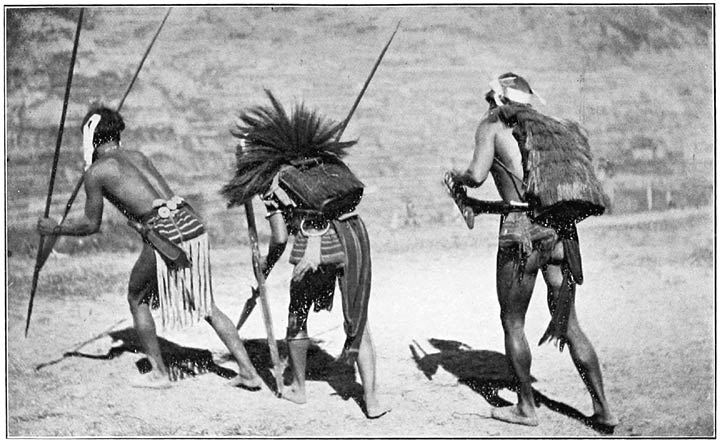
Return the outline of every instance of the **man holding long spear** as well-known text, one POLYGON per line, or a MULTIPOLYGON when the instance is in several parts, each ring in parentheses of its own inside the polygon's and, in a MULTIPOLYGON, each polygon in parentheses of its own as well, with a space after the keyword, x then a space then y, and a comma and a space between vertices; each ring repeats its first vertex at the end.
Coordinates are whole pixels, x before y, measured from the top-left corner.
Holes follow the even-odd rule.
POLYGON ((124 149, 120 146, 121 133, 125 127, 122 116, 116 111, 100 105, 89 110, 82 122, 83 142, 86 162, 89 166, 84 175, 86 198, 84 217, 61 224, 50 218, 41 218, 38 222, 38 231, 43 235, 87 236, 99 231, 102 219, 104 197, 128 218, 129 222, 143 237, 143 248, 131 272, 128 288, 128 301, 137 334, 152 366, 152 372, 133 381, 133 386, 149 388, 166 388, 170 386, 168 369, 162 358, 151 307, 160 307, 163 327, 168 328, 192 325, 203 318, 211 325, 238 363, 239 372, 230 385, 258 391, 262 382, 251 362, 234 325, 224 313, 217 308, 213 298, 207 235, 203 223, 187 202, 174 193, 149 159, 139 151, 124 149))
MULTIPOLYGON (((255 265, 260 287, 285 250, 289 233, 295 236, 290 262, 295 266, 290 287, 290 300, 286 340, 292 365, 293 383, 280 391, 280 397, 301 405, 306 402, 305 373, 310 339, 307 332, 307 319, 311 308, 316 311, 332 309, 336 281, 340 286, 346 338, 339 360, 351 365, 357 363, 364 391, 365 413, 371 420, 385 415, 390 409, 380 403, 376 393, 376 357, 368 325, 368 307, 371 285, 371 262, 369 238, 364 223, 355 210, 361 199, 364 186, 342 161, 348 147, 357 141, 340 142, 341 137, 370 82, 400 26, 399 22, 381 52, 346 118, 341 123, 331 121, 299 104, 289 115, 270 91, 266 91, 272 106, 258 106, 243 111, 231 132, 240 141, 237 147, 235 177, 221 190, 231 206, 245 204, 253 247, 257 248, 251 199, 260 194, 268 212, 267 216, 272 232, 267 256, 255 265)), ((254 294, 242 315, 237 327, 246 319, 253 306, 254 294)))
POLYGON ((368 234, 361 218, 354 210, 360 199, 362 186, 341 161, 346 149, 356 143, 334 141, 342 126, 298 105, 290 116, 268 91, 272 106, 251 108, 243 113, 233 132, 240 140, 237 155, 237 173, 230 183, 223 188, 223 193, 232 205, 244 204, 256 195, 261 195, 268 211, 267 218, 272 230, 268 254, 261 262, 261 269, 266 276, 284 252, 289 233, 295 236, 290 261, 295 267, 290 287, 290 300, 286 340, 292 365, 293 382, 282 390, 281 397, 297 404, 306 403, 305 376, 307 353, 310 343, 307 327, 309 310, 328 310, 332 308, 336 282, 340 285, 346 339, 340 359, 350 364, 357 363, 364 391, 367 418, 377 418, 389 411, 380 404, 376 393, 375 354, 368 325, 368 303, 370 295, 371 265, 368 234))

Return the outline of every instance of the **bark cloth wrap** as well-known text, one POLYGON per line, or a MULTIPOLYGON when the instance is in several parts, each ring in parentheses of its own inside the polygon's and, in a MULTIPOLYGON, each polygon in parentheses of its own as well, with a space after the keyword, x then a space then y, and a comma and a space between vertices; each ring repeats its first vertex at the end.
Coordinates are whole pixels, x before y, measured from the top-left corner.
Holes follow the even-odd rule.
POLYGON ((213 299, 208 239, 203 223, 186 202, 169 200, 163 202, 142 218, 143 239, 154 248, 156 257, 157 290, 151 306, 159 305, 162 329, 177 329, 193 325, 211 314, 213 299))

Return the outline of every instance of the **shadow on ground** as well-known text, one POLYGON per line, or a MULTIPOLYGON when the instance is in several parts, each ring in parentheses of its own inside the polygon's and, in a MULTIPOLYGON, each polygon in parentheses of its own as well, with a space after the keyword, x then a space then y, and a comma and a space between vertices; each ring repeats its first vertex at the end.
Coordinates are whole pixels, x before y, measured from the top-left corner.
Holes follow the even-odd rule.
MULTIPOLYGON (((518 383, 511 371, 507 361, 505 355, 499 352, 487 350, 475 350, 463 343, 458 341, 431 338, 427 341, 440 352, 428 353, 415 341, 409 346, 412 356, 418 367, 430 381, 440 367, 457 377, 459 383, 466 385, 479 394, 492 406, 499 407, 514 405, 498 395, 500 389, 506 389, 517 392, 518 388, 518 383)), ((556 401, 533 389, 534 397, 538 406, 543 405, 554 411, 576 420, 593 429, 604 434, 612 434, 614 429, 605 425, 599 425, 576 409, 562 402, 556 401)), ((537 380, 532 377, 532 383, 537 380)))
MULTIPOLYGON (((183 346, 159 337, 162 356, 170 372, 170 379, 175 381, 208 373, 212 373, 229 380, 238 374, 234 371, 219 364, 234 360, 229 353, 222 354, 216 362, 210 350, 183 346)), ((321 340, 312 340, 307 357, 306 380, 326 382, 332 387, 336 395, 345 400, 353 399, 365 413, 362 385, 356 382, 355 367, 339 362, 319 346, 321 340)), ((113 342, 112 347, 105 354, 89 354, 79 350, 65 352, 62 358, 38 365, 36 370, 58 363, 68 357, 79 357, 93 359, 110 360, 125 353, 142 353, 138 336, 133 328, 130 327, 108 333, 113 342)), ((261 339, 244 340, 245 347, 252 362, 270 391, 276 392, 276 384, 272 371, 273 364, 267 340, 261 339)), ((139 373, 147 373, 152 369, 148 358, 142 358, 136 363, 139 373)), ((287 346, 284 341, 277 341, 281 359, 287 360, 287 346)), ((284 370, 284 384, 289 385, 293 377, 289 367, 284 370)))

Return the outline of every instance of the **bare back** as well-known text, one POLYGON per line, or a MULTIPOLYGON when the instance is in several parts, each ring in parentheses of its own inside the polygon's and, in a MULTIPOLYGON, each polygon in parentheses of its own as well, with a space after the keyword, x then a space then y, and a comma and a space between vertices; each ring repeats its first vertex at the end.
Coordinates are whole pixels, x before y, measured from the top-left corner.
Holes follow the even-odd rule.
POLYGON ((167 183, 147 157, 137 151, 122 150, 118 149, 107 153, 93 164, 88 173, 96 177, 103 196, 127 216, 137 219, 153 210, 152 202, 156 199, 169 199, 174 195, 167 183))

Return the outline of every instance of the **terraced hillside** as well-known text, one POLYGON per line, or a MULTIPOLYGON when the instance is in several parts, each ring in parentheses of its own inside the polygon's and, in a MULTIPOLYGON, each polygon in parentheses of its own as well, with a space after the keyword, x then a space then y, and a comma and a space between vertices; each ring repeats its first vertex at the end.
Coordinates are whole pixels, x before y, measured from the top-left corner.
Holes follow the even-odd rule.
MULTIPOLYGON (((476 122, 485 108, 482 97, 492 76, 511 70, 525 76, 548 103, 544 112, 580 121, 588 129, 595 154, 616 164, 619 178, 638 175, 625 161, 648 146, 663 172, 652 179, 671 182, 682 176, 689 188, 712 187, 714 140, 712 10, 711 6, 619 7, 550 6, 518 7, 175 7, 122 110, 128 126, 122 142, 149 154, 179 193, 191 196, 207 219, 214 234, 215 248, 241 240, 243 226, 241 209, 228 210, 217 192, 232 173, 234 142, 228 131, 237 110, 267 101, 262 89, 269 88, 286 104, 301 100, 338 120, 345 117, 374 61, 399 20, 400 29, 344 136, 361 140, 347 159, 368 188, 361 208, 372 232, 379 236, 400 234, 405 226, 457 223, 457 214, 438 183, 445 169, 467 165, 476 122), (638 147, 635 139, 650 140, 638 147)), ((35 247, 34 220, 42 213, 78 9, 10 8, 6 11, 6 164, 8 249, 24 253, 35 247)), ((80 44, 52 213, 59 214, 81 172, 79 121, 93 99, 116 105, 166 9, 159 7, 104 7, 87 9, 80 44)), ((114 237, 106 227, 105 238, 124 245, 123 234, 114 237)), ((118 215, 110 211, 105 220, 123 227, 118 215)), ((67 240, 65 248, 87 244, 67 240)), ((490 185, 479 193, 493 198, 490 185)), ((82 194, 73 213, 83 206, 82 194)))

